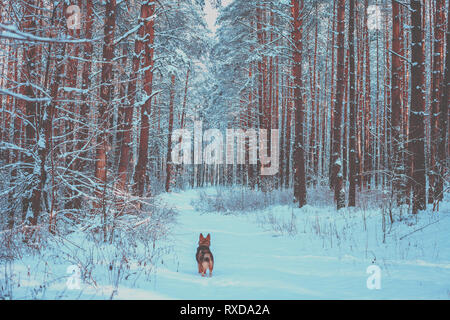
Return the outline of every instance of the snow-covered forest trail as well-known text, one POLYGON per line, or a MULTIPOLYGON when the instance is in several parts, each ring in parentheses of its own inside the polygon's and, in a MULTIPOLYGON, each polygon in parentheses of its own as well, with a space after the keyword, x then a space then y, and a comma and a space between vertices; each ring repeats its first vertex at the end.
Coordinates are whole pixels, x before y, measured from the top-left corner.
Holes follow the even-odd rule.
MULTIPOLYGON (((180 193, 163 194, 161 198, 173 205, 179 213, 176 226, 173 231, 174 241, 173 253, 165 259, 164 264, 158 270, 151 289, 170 298, 181 299, 351 299, 371 299, 388 298, 408 299, 435 298, 448 299, 450 295, 450 261, 437 263, 417 259, 387 260, 389 248, 368 248, 379 254, 377 262, 381 269, 381 290, 368 290, 366 281, 369 276, 365 271, 374 258, 370 253, 367 258, 357 250, 352 254, 349 249, 323 250, 323 240, 303 232, 302 220, 297 218, 299 233, 295 236, 283 235, 263 227, 255 221, 253 213, 239 214, 199 213, 192 207, 192 200, 198 198, 198 191, 192 190, 180 193), (212 233, 211 248, 214 255, 215 263, 212 278, 203 278, 198 274, 194 256, 198 241, 199 233, 212 233)), ((435 227, 419 234, 423 237, 440 234, 435 227)), ((413 240, 406 240, 409 246, 418 246, 413 240)), ((438 230, 444 231, 444 225, 437 225, 438 230)), ((422 250, 427 250, 427 244, 424 240, 422 250)), ((321 214, 328 215, 322 208, 321 214)), ((281 213, 283 207, 277 207, 281 213)), ((289 212, 284 207, 284 214, 289 212)))
MULTIPOLYGON (((441 205, 441 212, 422 211, 417 217, 407 213, 401 216, 394 212, 395 223, 383 229, 383 217, 381 208, 343 209, 337 212, 332 202, 324 203, 321 197, 329 197, 325 189, 309 190, 310 204, 299 209, 285 203, 279 195, 268 194, 272 205, 255 206, 260 209, 227 212, 214 210, 211 204, 218 203, 224 207, 253 206, 267 197, 260 192, 249 193, 236 187, 230 188, 200 188, 157 195, 159 206, 173 208, 175 221, 165 223, 169 227, 167 235, 156 242, 156 249, 163 249, 153 258, 148 256, 155 248, 136 246, 133 241, 118 245, 89 240, 79 231, 64 237, 55 238, 38 252, 25 250, 23 255, 12 262, 0 264, 0 297, 19 299, 271 299, 450 299, 450 253, 448 249, 450 222, 450 203, 447 198, 441 205), (214 256, 213 277, 201 277, 197 272, 195 255, 200 233, 211 234, 211 250, 214 256), (373 265, 379 266, 381 283, 380 290, 369 290, 367 268, 373 265), (82 271, 80 288, 69 288, 68 267, 76 263, 82 271)), ((149 234, 135 234, 148 239, 149 234)))

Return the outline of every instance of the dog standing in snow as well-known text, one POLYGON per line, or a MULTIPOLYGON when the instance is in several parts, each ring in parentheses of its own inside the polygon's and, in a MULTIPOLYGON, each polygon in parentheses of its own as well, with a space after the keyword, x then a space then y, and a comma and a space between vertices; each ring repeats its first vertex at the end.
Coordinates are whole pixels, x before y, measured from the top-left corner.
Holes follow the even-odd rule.
POLYGON ((209 248, 210 246, 210 241, 211 237, 209 233, 206 238, 201 234, 200 233, 199 242, 199 247, 197 248, 196 259, 196 260, 198 264, 198 272, 204 277, 206 273, 207 269, 209 269, 209 275, 211 278, 214 263, 214 259, 212 253, 209 248))

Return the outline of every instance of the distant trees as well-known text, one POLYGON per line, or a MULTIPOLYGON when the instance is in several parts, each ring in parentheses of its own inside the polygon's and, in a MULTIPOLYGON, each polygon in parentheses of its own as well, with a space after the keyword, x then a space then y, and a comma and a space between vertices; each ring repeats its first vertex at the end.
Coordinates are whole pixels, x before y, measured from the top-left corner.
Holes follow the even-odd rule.
POLYGON ((357 192, 377 188, 390 188, 398 205, 410 203, 410 194, 415 212, 424 208, 424 193, 439 194, 434 188, 435 181, 444 181, 437 176, 438 139, 429 136, 441 136, 443 131, 436 129, 443 118, 437 110, 443 87, 437 70, 442 69, 444 52, 427 67, 425 55, 416 43, 423 44, 430 38, 427 33, 432 31, 435 41, 429 44, 435 52, 441 52, 444 44, 442 33, 444 1, 436 2, 427 10, 442 14, 434 18, 421 10, 420 18, 414 8, 422 8, 426 1, 416 1, 409 4, 393 1, 382 4, 367 0, 362 2, 336 0, 332 2, 320 1, 291 1, 289 6, 258 1, 235 1, 223 9, 219 21, 216 62, 224 61, 215 68, 219 90, 215 91, 216 102, 235 112, 234 106, 250 115, 249 110, 256 110, 259 117, 254 125, 276 123, 280 126, 281 166, 278 178, 282 187, 294 186, 295 201, 303 202, 306 186, 314 180, 328 179, 334 192, 337 208, 345 207, 345 191, 348 187, 348 206, 357 205, 357 192), (310 32, 300 46, 295 40, 300 35, 298 21, 310 32), (423 91, 426 80, 434 83, 429 103, 423 91), (426 141, 430 141, 430 157, 426 156, 426 141), (272 110, 271 119, 267 120, 267 103, 272 110), (290 21, 279 12, 290 12, 290 21), (305 176, 303 180, 300 167, 303 161, 305 176), (270 63, 278 58, 278 69, 270 63), (434 111, 427 116, 428 103, 434 111), (345 27, 348 18, 348 34, 346 38, 345 27), (426 166, 425 159, 430 160, 430 167, 426 166), (413 28, 404 28, 410 22, 413 28), (416 86, 408 85, 413 79, 416 86), (429 131, 426 123, 432 124, 429 131), (432 25, 433 29, 422 27, 432 25), (280 86, 273 86, 279 80, 280 86))

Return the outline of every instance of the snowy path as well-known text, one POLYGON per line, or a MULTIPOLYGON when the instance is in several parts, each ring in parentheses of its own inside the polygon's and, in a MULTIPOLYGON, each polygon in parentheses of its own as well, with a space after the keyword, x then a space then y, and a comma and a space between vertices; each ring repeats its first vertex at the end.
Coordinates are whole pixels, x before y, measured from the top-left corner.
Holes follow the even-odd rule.
POLYGON ((180 193, 164 194, 162 199, 176 208, 179 214, 174 232, 174 251, 158 270, 150 289, 165 297, 177 299, 362 299, 411 299, 450 298, 450 263, 433 263, 420 260, 391 260, 379 265, 382 269, 382 290, 368 290, 365 282, 369 276, 365 271, 371 263, 371 259, 347 254, 343 252, 328 255, 321 247, 321 241, 299 233, 296 237, 280 236, 272 231, 265 230, 247 215, 225 215, 217 213, 200 213, 194 210, 191 204, 192 197, 198 197, 198 192, 193 190, 180 193), (202 278, 197 272, 194 256, 200 232, 212 234, 211 249, 215 258, 215 266, 212 278, 202 278))
MULTIPOLYGON (((161 243, 164 248, 168 248, 154 274, 121 281, 116 292, 112 286, 113 278, 106 269, 106 265, 101 265, 93 270, 97 285, 82 284, 82 290, 68 290, 66 285, 67 277, 66 268, 74 262, 68 261, 63 253, 50 250, 43 256, 27 256, 15 262, 11 277, 14 283, 12 296, 16 299, 109 299, 112 295, 116 299, 339 299, 450 299, 450 202, 443 203, 441 213, 424 212, 416 217, 407 216, 397 223, 383 236, 380 210, 343 210, 338 212, 319 201, 314 206, 310 205, 294 210, 286 205, 273 206, 261 211, 227 215, 215 212, 201 213, 195 210, 191 203, 193 199, 199 199, 199 192, 216 193, 214 188, 198 190, 192 190, 159 195, 162 201, 177 211, 176 221, 170 233, 170 239, 161 243), (197 272, 195 257, 199 234, 211 234, 211 249, 214 255, 215 264, 212 278, 202 278, 197 272), (371 265, 374 258, 381 271, 381 290, 371 290, 367 288, 367 267, 371 265), (291 213, 295 215, 296 234, 292 236, 275 231, 267 217, 279 222, 291 218, 291 213), (44 293, 41 284, 46 283, 44 293)), ((71 241, 79 242, 73 254, 80 254, 81 261, 90 261, 88 256, 80 247, 92 244, 81 241, 75 234, 71 241)), ((107 246, 94 252, 105 255, 107 264, 115 251, 107 246)), ((133 265, 129 272, 139 274, 143 267, 133 265)), ((0 284, 6 280, 0 273, 0 284)))

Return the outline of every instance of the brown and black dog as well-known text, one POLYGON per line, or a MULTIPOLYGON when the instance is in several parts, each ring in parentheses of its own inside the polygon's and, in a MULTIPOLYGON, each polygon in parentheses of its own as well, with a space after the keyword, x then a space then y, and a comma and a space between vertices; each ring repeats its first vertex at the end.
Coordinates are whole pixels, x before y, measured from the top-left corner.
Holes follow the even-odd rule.
POLYGON ((209 275, 211 278, 214 263, 214 259, 212 253, 209 248, 210 246, 210 241, 211 237, 209 233, 206 238, 201 234, 200 233, 199 242, 199 247, 197 248, 196 259, 196 260, 198 264, 198 272, 204 277, 207 270, 208 268, 209 270, 209 275))

